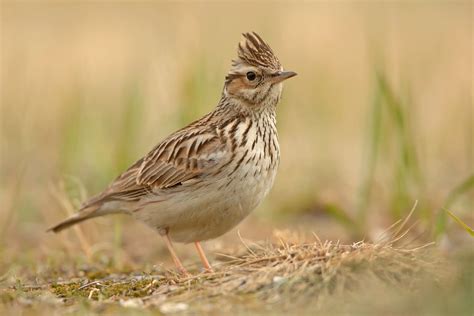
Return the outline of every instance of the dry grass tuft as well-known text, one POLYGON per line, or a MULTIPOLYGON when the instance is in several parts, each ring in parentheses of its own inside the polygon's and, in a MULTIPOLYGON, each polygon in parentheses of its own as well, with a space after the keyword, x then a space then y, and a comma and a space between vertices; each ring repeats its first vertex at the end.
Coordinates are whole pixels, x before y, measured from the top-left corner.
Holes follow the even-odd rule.
POLYGON ((244 242, 239 254, 218 254, 220 262, 215 265, 216 271, 212 273, 196 272, 194 276, 183 278, 171 271, 155 268, 145 273, 134 273, 117 271, 106 274, 95 271, 84 273, 84 267, 72 274, 78 276, 64 281, 50 280, 36 286, 16 285, 3 290, 2 300, 11 304, 39 304, 62 305, 74 309, 81 308, 84 304, 98 309, 131 307, 142 308, 157 308, 164 313, 187 311, 217 311, 256 310, 263 312, 277 309, 281 311, 297 308, 318 309, 324 304, 339 297, 355 295, 369 285, 378 284, 406 289, 413 288, 428 276, 434 276, 437 264, 423 247, 411 248, 404 246, 396 246, 390 242, 372 243, 360 242, 348 245, 327 241, 323 242, 315 235, 308 240, 279 232, 271 241, 248 244, 244 242))

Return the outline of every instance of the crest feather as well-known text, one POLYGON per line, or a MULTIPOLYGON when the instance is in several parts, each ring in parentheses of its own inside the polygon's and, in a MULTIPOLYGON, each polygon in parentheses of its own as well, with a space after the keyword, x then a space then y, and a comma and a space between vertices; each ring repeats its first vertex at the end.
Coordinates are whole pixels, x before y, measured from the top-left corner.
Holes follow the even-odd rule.
POLYGON ((259 67, 271 68, 276 70, 280 70, 281 66, 280 62, 273 52, 269 45, 255 32, 249 33, 243 33, 243 40, 239 43, 238 48, 238 60, 234 61, 234 63, 244 62, 251 65, 259 67))

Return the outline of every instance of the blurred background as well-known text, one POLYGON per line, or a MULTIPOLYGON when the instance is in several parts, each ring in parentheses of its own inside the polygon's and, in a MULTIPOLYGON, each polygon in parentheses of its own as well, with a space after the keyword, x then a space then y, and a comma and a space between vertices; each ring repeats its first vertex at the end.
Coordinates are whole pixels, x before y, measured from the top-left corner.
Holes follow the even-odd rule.
MULTIPOLYGON (((353 241, 363 238, 369 239, 410 212, 418 200, 413 218, 427 240, 437 240, 450 247, 469 237, 442 209, 449 209, 472 227, 473 223, 474 149, 472 61, 473 56, 472 5, 469 1, 403 2, 348 1, 335 3, 322 1, 294 3, 150 3, 54 4, 1 2, 1 70, 0 251, 3 265, 15 258, 43 258, 75 254, 84 247, 133 262, 169 260, 156 233, 126 217, 112 217, 94 220, 59 236, 45 233, 46 228, 67 216, 87 196, 97 193, 122 171, 170 133, 213 109, 219 99, 224 80, 242 32, 256 31, 271 45, 286 69, 296 71, 299 75, 285 84, 283 99, 278 108, 278 122, 282 159, 275 186, 263 204, 238 228, 245 239, 266 239, 274 229, 314 232, 322 239, 353 241)), ((222 238, 207 243, 206 247, 215 251, 240 240, 234 230, 222 238)), ((178 246, 178 251, 186 256, 191 251, 185 246, 178 246)))

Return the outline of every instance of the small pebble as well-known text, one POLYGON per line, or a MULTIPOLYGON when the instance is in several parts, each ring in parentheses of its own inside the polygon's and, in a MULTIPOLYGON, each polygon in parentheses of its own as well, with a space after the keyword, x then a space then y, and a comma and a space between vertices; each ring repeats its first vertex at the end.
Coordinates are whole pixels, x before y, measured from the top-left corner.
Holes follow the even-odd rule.
POLYGON ((175 303, 169 302, 162 304, 159 308, 160 312, 164 314, 168 314, 182 312, 187 310, 188 308, 188 304, 184 303, 175 303))
POLYGON ((120 304, 122 307, 131 308, 139 308, 143 307, 143 302, 142 300, 138 298, 133 298, 135 299, 121 300, 120 299, 120 304))
POLYGON ((284 278, 286 277, 276 276, 274 277, 273 278, 273 283, 278 284, 278 285, 284 283, 286 279, 284 278))

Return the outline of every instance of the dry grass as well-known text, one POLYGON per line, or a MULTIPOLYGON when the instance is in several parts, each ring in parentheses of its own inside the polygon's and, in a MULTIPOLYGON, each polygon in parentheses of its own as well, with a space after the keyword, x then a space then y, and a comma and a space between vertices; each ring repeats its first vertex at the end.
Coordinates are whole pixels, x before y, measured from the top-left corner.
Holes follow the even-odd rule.
POLYGON ((255 243, 243 240, 234 252, 215 253, 214 273, 205 272, 196 264, 190 267, 191 276, 183 276, 159 266, 129 266, 100 257, 100 253, 86 252, 82 262, 77 254, 71 254, 64 260, 55 261, 55 256, 50 256, 47 261, 18 265, 19 260, 13 260, 9 270, 0 279, 0 314, 47 315, 53 312, 84 314, 112 314, 130 312, 136 314, 188 314, 203 313, 215 315, 230 314, 266 314, 270 315, 292 313, 331 315, 347 314, 360 315, 387 313, 391 315, 404 315, 418 312, 433 315, 442 315, 446 312, 465 315, 473 308, 470 296, 473 292, 474 270, 472 266, 473 251, 466 251, 448 258, 429 243, 420 244, 415 225, 409 220, 415 211, 416 203, 404 221, 400 220, 384 231, 375 243, 362 241, 350 244, 322 240, 316 235, 297 234, 293 231, 275 231, 270 240, 255 243), (442 300, 449 293, 450 299, 442 300))
POLYGON ((362 241, 351 245, 344 245, 337 242, 322 242, 315 234, 311 240, 303 242, 303 238, 277 232, 271 242, 246 244, 245 241, 237 254, 219 254, 220 261, 215 267, 213 274, 195 271, 192 277, 181 277, 173 272, 154 267, 145 272, 117 271, 112 268, 97 265, 76 266, 69 269, 64 266, 58 270, 48 269, 34 276, 36 283, 21 283, 11 284, 2 290, 1 298, 6 307, 11 309, 28 306, 35 309, 63 307, 70 311, 101 311, 124 307, 150 310, 159 309, 162 313, 177 312, 217 312, 257 311, 261 313, 273 311, 320 311, 328 308, 336 299, 353 297, 368 287, 381 286, 400 289, 407 293, 419 289, 426 280, 435 278, 441 280, 439 259, 435 259, 422 247, 395 246, 393 242, 367 243, 362 241))

